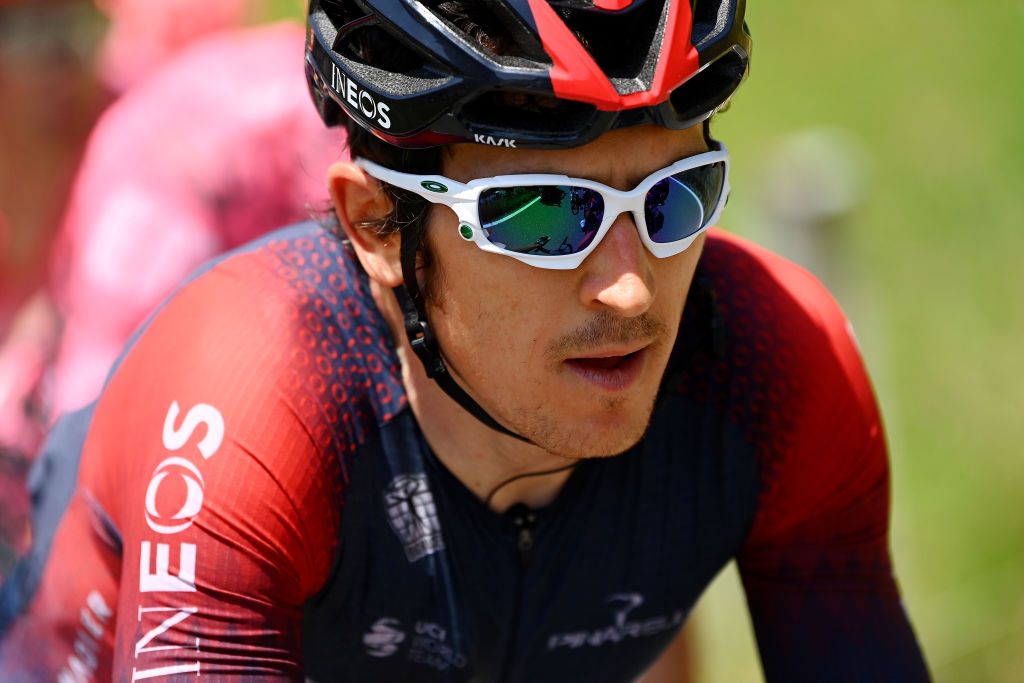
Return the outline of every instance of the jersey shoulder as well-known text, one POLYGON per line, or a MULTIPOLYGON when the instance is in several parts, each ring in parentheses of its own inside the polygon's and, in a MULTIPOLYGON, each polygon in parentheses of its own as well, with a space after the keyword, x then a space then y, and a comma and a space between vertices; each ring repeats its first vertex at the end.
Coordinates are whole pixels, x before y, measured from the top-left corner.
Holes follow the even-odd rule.
POLYGON ((724 369, 743 378, 739 385, 730 387, 733 399, 764 407, 770 402, 782 406, 813 393, 815 387, 839 388, 823 380, 843 379, 843 386, 853 392, 858 403, 874 403, 852 326, 836 300, 817 278, 800 266, 748 240, 717 229, 710 231, 695 277, 684 318, 684 333, 681 342, 690 346, 691 354, 706 350, 708 355, 698 356, 704 367, 714 363, 720 375, 724 369), (830 374, 819 381, 813 381, 822 371, 830 374))
POLYGON ((82 480, 120 530, 130 530, 141 509, 156 519, 160 501, 150 492, 154 478, 173 471, 200 484, 204 510, 220 510, 208 517, 201 542, 221 547, 220 559, 230 557, 231 549, 245 547, 246 528, 259 527, 261 540, 247 551, 258 555, 279 544, 267 559, 268 565, 294 568, 299 575, 280 584, 298 592, 286 602, 296 604, 320 587, 328 570, 339 527, 350 456, 405 404, 390 337, 371 300, 364 277, 345 247, 332 233, 308 224, 273 234, 216 262, 183 286, 154 316, 123 356, 100 398, 82 458, 82 480))
POLYGON ((706 353, 695 376, 747 436, 757 464, 757 496, 750 528, 736 556, 767 680, 928 680, 927 671, 898 593, 889 550, 889 480, 888 457, 881 421, 867 374, 847 318, 826 288, 804 269, 745 240, 718 231, 709 238, 700 268, 710 303, 704 304, 710 318, 718 318, 718 350, 706 353))
POLYGON ((684 318, 681 342, 687 359, 677 387, 696 400, 710 402, 744 433, 757 457, 761 486, 754 536, 765 537, 799 522, 821 499, 850 486, 852 480, 865 482, 858 490, 872 489, 888 473, 883 431, 873 391, 848 319, 827 289, 805 269, 745 239, 714 229, 706 242, 684 318))
POLYGON ((211 261, 196 271, 161 305, 129 343, 109 382, 129 383, 144 376, 148 386, 204 387, 234 403, 241 394, 249 404, 254 396, 289 398, 300 406, 299 416, 311 428, 315 423, 340 421, 348 426, 333 438, 350 448, 365 438, 356 424, 384 423, 406 405, 390 332, 370 295, 369 282, 349 247, 331 231, 312 222, 280 230, 211 261))

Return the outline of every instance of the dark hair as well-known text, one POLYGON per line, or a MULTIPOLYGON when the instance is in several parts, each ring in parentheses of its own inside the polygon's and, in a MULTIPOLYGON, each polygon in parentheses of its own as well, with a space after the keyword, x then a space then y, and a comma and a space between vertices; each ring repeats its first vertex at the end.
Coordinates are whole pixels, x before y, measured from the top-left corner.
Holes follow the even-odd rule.
MULTIPOLYGON (((421 291, 427 301, 438 302, 436 294, 440 286, 439 279, 443 277, 436 267, 425 233, 432 204, 422 197, 414 193, 381 181, 379 185, 392 204, 392 211, 378 223, 355 227, 359 229, 370 229, 378 235, 394 235, 401 231, 403 240, 414 240, 418 245, 418 268, 425 269, 425 276, 421 291)), ((442 165, 441 158, 443 148, 405 149, 391 145, 379 139, 346 116, 347 143, 351 158, 363 157, 388 168, 424 175, 439 173, 442 165)), ((337 216, 333 214, 330 218, 337 235, 344 238, 337 216)))
MULTIPOLYGON (((359 157, 368 159, 388 168, 414 174, 427 175, 440 173, 442 166, 441 156, 443 148, 437 147, 421 149, 403 149, 384 142, 346 116, 347 144, 351 158, 359 157)), ((379 234, 393 234, 401 230, 421 232, 425 229, 427 216, 432 204, 422 197, 412 192, 381 182, 382 189, 392 203, 393 210, 381 224, 372 228, 379 234)))

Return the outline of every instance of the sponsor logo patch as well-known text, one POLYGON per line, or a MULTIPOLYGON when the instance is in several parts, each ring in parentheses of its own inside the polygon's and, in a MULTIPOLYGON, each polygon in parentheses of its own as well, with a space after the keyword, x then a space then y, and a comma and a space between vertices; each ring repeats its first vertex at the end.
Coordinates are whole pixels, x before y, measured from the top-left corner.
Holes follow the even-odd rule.
POLYGON ((397 652, 400 644, 406 639, 406 634, 400 629, 401 623, 395 618, 381 618, 376 621, 368 632, 364 635, 363 640, 367 653, 373 657, 382 658, 391 656, 397 652))
POLYGON ((453 647, 448 629, 441 625, 430 621, 417 621, 411 630, 407 630, 398 619, 385 617, 377 620, 363 636, 363 641, 368 655, 377 658, 386 658, 396 654, 400 650, 405 650, 404 658, 410 662, 440 671, 445 671, 452 668, 461 669, 467 665, 467 658, 453 647))
POLYGON ((548 637, 547 649, 551 651, 561 648, 577 649, 583 647, 598 647, 621 642, 625 640, 647 637, 677 628, 683 623, 685 615, 682 611, 676 611, 670 615, 629 618, 632 612, 644 604, 644 597, 638 593, 617 593, 606 597, 605 602, 613 607, 613 623, 596 628, 553 634, 548 637))
POLYGON ((384 129, 390 129, 392 123, 389 116, 390 106, 386 103, 378 100, 369 92, 362 88, 335 65, 331 66, 331 87, 353 111, 361 114, 363 118, 374 123, 384 129))
POLYGON ((171 534, 183 531, 192 525, 195 518, 202 509, 205 483, 199 469, 187 459, 175 456, 166 459, 157 466, 148 486, 145 499, 145 515, 148 526, 156 533, 171 534), (161 513, 158 508, 158 494, 162 484, 169 477, 180 480, 186 491, 186 497, 175 514, 168 516, 161 513))
POLYGON ((421 186, 425 189, 432 192, 440 193, 444 193, 448 192, 448 187, 441 183, 440 182, 428 180, 421 182, 421 186))
POLYGON ((478 134, 474 134, 474 141, 477 143, 500 147, 513 148, 517 148, 515 139, 478 134))
POLYGON ((445 549, 436 508, 425 474, 403 474, 394 478, 387 487, 383 494, 389 524, 403 544, 408 560, 414 562, 428 555, 445 549))

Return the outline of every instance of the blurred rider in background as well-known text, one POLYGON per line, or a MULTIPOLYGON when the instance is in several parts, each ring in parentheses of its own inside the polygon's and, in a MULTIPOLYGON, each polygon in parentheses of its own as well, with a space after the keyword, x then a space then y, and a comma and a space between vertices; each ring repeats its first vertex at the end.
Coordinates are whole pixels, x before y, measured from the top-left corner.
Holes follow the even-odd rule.
POLYGON ((10 560, 8 538, 23 541, 24 517, 27 502, 24 491, 25 455, 38 441, 43 424, 36 416, 38 402, 33 400, 40 369, 56 335, 55 320, 48 305, 35 301, 33 295, 44 285, 49 248, 61 219, 67 195, 90 128, 110 97, 99 84, 92 66, 103 28, 100 15, 89 0, 0 0, 0 576, 10 560))
POLYGON ((8 522, 0 542, 20 546, 24 525, 23 464, 36 450, 49 419, 94 399, 120 347, 153 307, 195 266, 276 226, 301 220, 327 199, 323 181, 328 164, 340 155, 344 134, 323 130, 301 78, 303 35, 300 25, 287 23, 243 28, 258 8, 241 0, 144 2, 140 0, 113 0, 100 4, 111 16, 111 27, 98 58, 99 73, 110 89, 124 92, 99 120, 89 139, 52 254, 48 285, 24 304, 0 353, 0 447, 6 450, 11 467, 0 469, 0 484, 12 489, 0 513, 8 522), (260 78, 251 78, 252 65, 260 65, 260 78))

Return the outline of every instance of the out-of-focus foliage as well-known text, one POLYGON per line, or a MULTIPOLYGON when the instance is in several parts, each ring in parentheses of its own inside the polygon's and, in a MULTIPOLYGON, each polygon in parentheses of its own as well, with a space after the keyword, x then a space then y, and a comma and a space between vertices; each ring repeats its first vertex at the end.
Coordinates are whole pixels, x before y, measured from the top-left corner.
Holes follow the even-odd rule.
POLYGON ((263 11, 261 19, 267 20, 290 19, 297 21, 304 21, 304 4, 303 0, 265 0, 265 7, 263 11))
MULTIPOLYGON (((972 3, 955 0, 892 2, 809 2, 749 0, 748 13, 755 40, 753 76, 713 129, 730 147, 735 161, 734 194, 723 225, 785 251, 786 236, 767 224, 765 187, 792 168, 778 154, 779 146, 811 129, 837 129, 864 152, 869 173, 861 205, 841 222, 822 227, 828 259, 810 265, 835 292, 855 325, 886 417, 893 469, 893 552, 905 600, 936 681, 1024 681, 1024 301, 1024 45, 1018 37, 1024 22, 1024 4, 1017 2, 972 3)), ((705 681, 756 680, 760 676, 734 571, 718 582, 701 607, 705 681)), ((815 202, 818 185, 808 182, 807 202, 815 202)))

